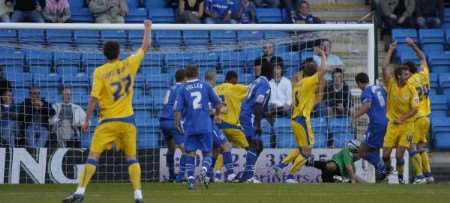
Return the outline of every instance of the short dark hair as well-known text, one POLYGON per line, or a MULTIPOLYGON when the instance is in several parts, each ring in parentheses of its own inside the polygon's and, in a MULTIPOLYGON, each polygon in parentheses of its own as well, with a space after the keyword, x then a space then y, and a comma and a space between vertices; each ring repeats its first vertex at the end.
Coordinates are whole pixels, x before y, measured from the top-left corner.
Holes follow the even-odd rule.
POLYGON ((188 64, 187 66, 186 64, 185 70, 185 74, 187 78, 193 78, 198 77, 198 66, 194 64, 188 64))
POLYGON ((113 41, 108 41, 104 44, 103 49, 103 53, 105 57, 109 60, 113 60, 118 59, 120 52, 120 47, 118 43, 119 42, 113 41))
POLYGON ((308 77, 314 75, 317 71, 317 64, 314 62, 306 62, 308 63, 304 63, 301 67, 301 68, 303 71, 303 77, 308 77))
POLYGON ((409 71, 409 67, 405 65, 399 65, 396 69, 395 67, 394 73, 395 79, 398 80, 400 75, 404 72, 402 71, 409 71))
POLYGON ((62 86, 60 89, 60 94, 62 94, 65 89, 73 90, 72 89, 70 86, 62 86))
POLYGON ((355 81, 358 83, 360 83, 364 84, 369 83, 369 78, 367 74, 362 72, 358 73, 355 77, 355 81))
POLYGON ((225 77, 225 81, 229 81, 233 79, 237 79, 238 77, 238 75, 235 71, 231 70, 227 72, 225 77))
POLYGON ((332 74, 335 75, 333 74, 338 73, 343 74, 343 70, 340 68, 335 68, 334 70, 333 68, 332 74))
POLYGON ((284 66, 283 59, 279 57, 274 57, 271 59, 271 63, 275 66, 274 67, 277 65, 279 65, 282 69, 284 66))
POLYGON ((185 70, 183 69, 178 69, 175 74, 175 78, 176 82, 180 82, 184 80, 186 76, 185 75, 185 70))
POLYGON ((413 74, 418 72, 416 64, 412 61, 408 61, 403 64, 404 65, 408 67, 410 72, 413 73, 413 74))
POLYGON ((261 76, 265 76, 268 80, 271 80, 273 78, 273 74, 274 70, 272 69, 274 69, 273 64, 269 63, 262 63, 261 70, 261 76))
POLYGON ((302 4, 306 4, 309 5, 309 2, 305 1, 307 0, 303 0, 299 2, 298 3, 299 8, 302 4))

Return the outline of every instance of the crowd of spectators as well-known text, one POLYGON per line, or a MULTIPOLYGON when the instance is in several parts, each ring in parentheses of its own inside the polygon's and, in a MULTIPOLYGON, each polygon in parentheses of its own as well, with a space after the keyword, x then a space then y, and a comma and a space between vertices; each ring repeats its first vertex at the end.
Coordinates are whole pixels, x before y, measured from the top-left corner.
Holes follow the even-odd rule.
POLYGON ((66 87, 62 89, 61 93, 63 98, 61 102, 53 104, 49 103, 46 99, 41 96, 41 88, 34 86, 30 88, 28 97, 22 102, 17 104, 13 101, 13 90, 9 84, 5 79, 0 78, 1 93, 0 131, 0 146, 11 146, 39 148, 51 146, 66 147, 80 147, 81 125, 85 118, 86 114, 82 107, 71 102, 71 89, 66 87))

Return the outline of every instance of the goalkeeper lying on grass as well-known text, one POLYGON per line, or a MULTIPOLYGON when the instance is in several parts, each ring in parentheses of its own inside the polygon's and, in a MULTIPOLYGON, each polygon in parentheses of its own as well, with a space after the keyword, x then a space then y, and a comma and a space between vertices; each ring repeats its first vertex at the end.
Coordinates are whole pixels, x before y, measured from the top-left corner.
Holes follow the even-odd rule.
POLYGON ((348 142, 347 146, 334 155, 333 155, 331 160, 325 161, 314 161, 314 167, 320 169, 322 172, 322 182, 342 182, 363 183, 367 181, 357 176, 355 172, 355 168, 354 163, 359 160, 363 156, 363 152, 361 142, 357 140, 352 140, 348 142))

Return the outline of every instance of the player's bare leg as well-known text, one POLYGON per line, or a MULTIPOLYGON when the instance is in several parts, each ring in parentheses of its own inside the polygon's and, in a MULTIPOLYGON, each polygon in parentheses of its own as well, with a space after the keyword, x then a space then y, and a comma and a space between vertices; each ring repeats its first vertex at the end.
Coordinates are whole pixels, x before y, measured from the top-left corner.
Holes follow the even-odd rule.
POLYGON ((68 203, 81 202, 83 201, 87 185, 88 185, 92 177, 95 173, 97 164, 101 154, 99 153, 90 152, 80 179, 80 181, 76 190, 73 194, 70 195, 63 199, 62 203, 68 203))
POLYGON ((128 170, 130 181, 134 190, 134 198, 136 203, 143 203, 143 199, 141 181, 141 170, 140 165, 137 159, 136 155, 129 155, 127 156, 128 170))

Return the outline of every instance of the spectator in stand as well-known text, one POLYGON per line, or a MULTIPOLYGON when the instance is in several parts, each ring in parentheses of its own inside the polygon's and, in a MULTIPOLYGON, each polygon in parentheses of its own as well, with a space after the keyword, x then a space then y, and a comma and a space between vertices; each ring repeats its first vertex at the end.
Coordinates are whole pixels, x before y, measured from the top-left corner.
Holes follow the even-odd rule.
POLYGON ((53 108, 55 112, 55 114, 51 120, 51 124, 57 137, 57 141, 58 147, 68 147, 79 148, 80 144, 81 128, 86 116, 86 114, 82 107, 76 104, 72 103, 72 92, 70 88, 66 87, 62 89, 62 94, 63 102, 53 104, 53 108))
POLYGON ((280 58, 275 58, 275 61, 271 61, 274 66, 274 78, 269 82, 271 89, 271 96, 269 102, 269 110, 273 113, 278 117, 284 116, 288 116, 290 112, 291 106, 292 90, 292 86, 291 81, 287 78, 283 76, 283 60, 280 58))
POLYGON ((29 98, 26 98, 24 102, 18 105, 18 109, 20 118, 19 118, 25 131, 26 139, 28 146, 35 148, 40 148, 45 147, 48 141, 49 135, 49 119, 55 115, 55 112, 51 105, 44 99, 40 95, 40 88, 36 87, 31 87, 29 98))
POLYGON ((397 27, 413 27, 414 23, 414 20, 412 16, 415 10, 415 0, 384 0, 380 1, 380 5, 382 13, 382 19, 385 26, 389 29, 397 27))
POLYGON ((256 9, 255 5, 252 1, 248 0, 241 0, 239 8, 239 11, 237 15, 237 20, 238 18, 239 23, 244 24, 251 24, 256 23, 256 9))
POLYGON ((260 8, 262 7, 265 8, 278 8, 280 5, 280 0, 254 0, 256 6, 260 8))
POLYGON ((182 23, 187 23, 200 24, 204 13, 204 1, 202 0, 179 0, 178 17, 178 21, 182 23))
POLYGON ((443 0, 416 0, 416 9, 415 9, 417 20, 417 24, 418 28, 435 28, 440 27, 444 19, 444 5, 443 0))
POLYGON ((207 17, 205 21, 206 21, 207 24, 212 24, 229 23, 234 24, 238 22, 234 19, 233 20, 232 9, 235 3, 230 0, 206 0, 205 11, 207 17))
MULTIPOLYGON (((308 2, 306 1, 300 1, 297 6, 297 10, 295 10, 293 9, 294 7, 292 5, 292 11, 289 7, 291 6, 288 6, 288 10, 290 11, 290 14, 292 23, 297 24, 320 24, 321 22, 321 20, 317 17, 314 16, 310 14, 310 6, 308 2)), ((291 1, 286 1, 289 2, 291 1)))
POLYGON ((13 102, 12 92, 9 89, 4 91, 1 97, 1 102, 0 125, 0 137, 2 141, 1 143, 8 147, 15 147, 15 141, 17 136, 18 128, 16 120, 17 118, 17 110, 13 102))
POLYGON ((17 0, 15 1, 14 10, 11 19, 12 22, 25 22, 29 21, 33 22, 42 23, 44 22, 41 11, 45 8, 46 4, 46 0, 17 0))
POLYGON ((10 22, 10 13, 12 13, 13 9, 13 4, 12 0, 0 0, 0 22, 10 22))
MULTIPOLYGON (((324 51, 327 56, 327 73, 324 78, 326 79, 324 80, 330 81, 331 79, 331 74, 330 74, 333 70, 337 68, 342 69, 344 68, 344 64, 340 58, 340 57, 335 55, 331 53, 332 45, 331 41, 327 39, 322 39, 320 42, 320 48, 324 51)), ((316 53, 315 55, 314 53, 313 58, 316 63, 317 64, 321 64, 321 59, 316 53)))
POLYGON ((329 116, 345 116, 350 115, 349 111, 351 104, 351 96, 349 90, 349 86, 344 82, 343 77, 343 70, 339 68, 333 69, 332 81, 327 84, 325 94, 325 100, 327 107, 327 111, 329 116))
POLYGON ((46 6, 44 10, 43 11, 43 15, 46 22, 53 23, 63 23, 67 21, 71 17, 70 8, 68 0, 46 0, 46 6))
POLYGON ((4 78, 3 73, 5 72, 1 72, 0 75, 0 95, 3 95, 3 92, 9 90, 11 90, 12 87, 9 81, 4 78))
POLYGON ((125 0, 88 0, 88 4, 89 10, 91 13, 95 18, 95 22, 98 23, 124 23, 125 21, 124 17, 128 14, 128 8, 127 1, 125 0))
POLYGON ((266 41, 263 47, 263 54, 262 56, 255 59, 254 64, 255 72, 255 76, 258 77, 261 71, 261 67, 263 63, 267 63, 271 64, 273 62, 283 60, 279 57, 274 55, 274 48, 275 44, 273 42, 269 41, 266 41))

